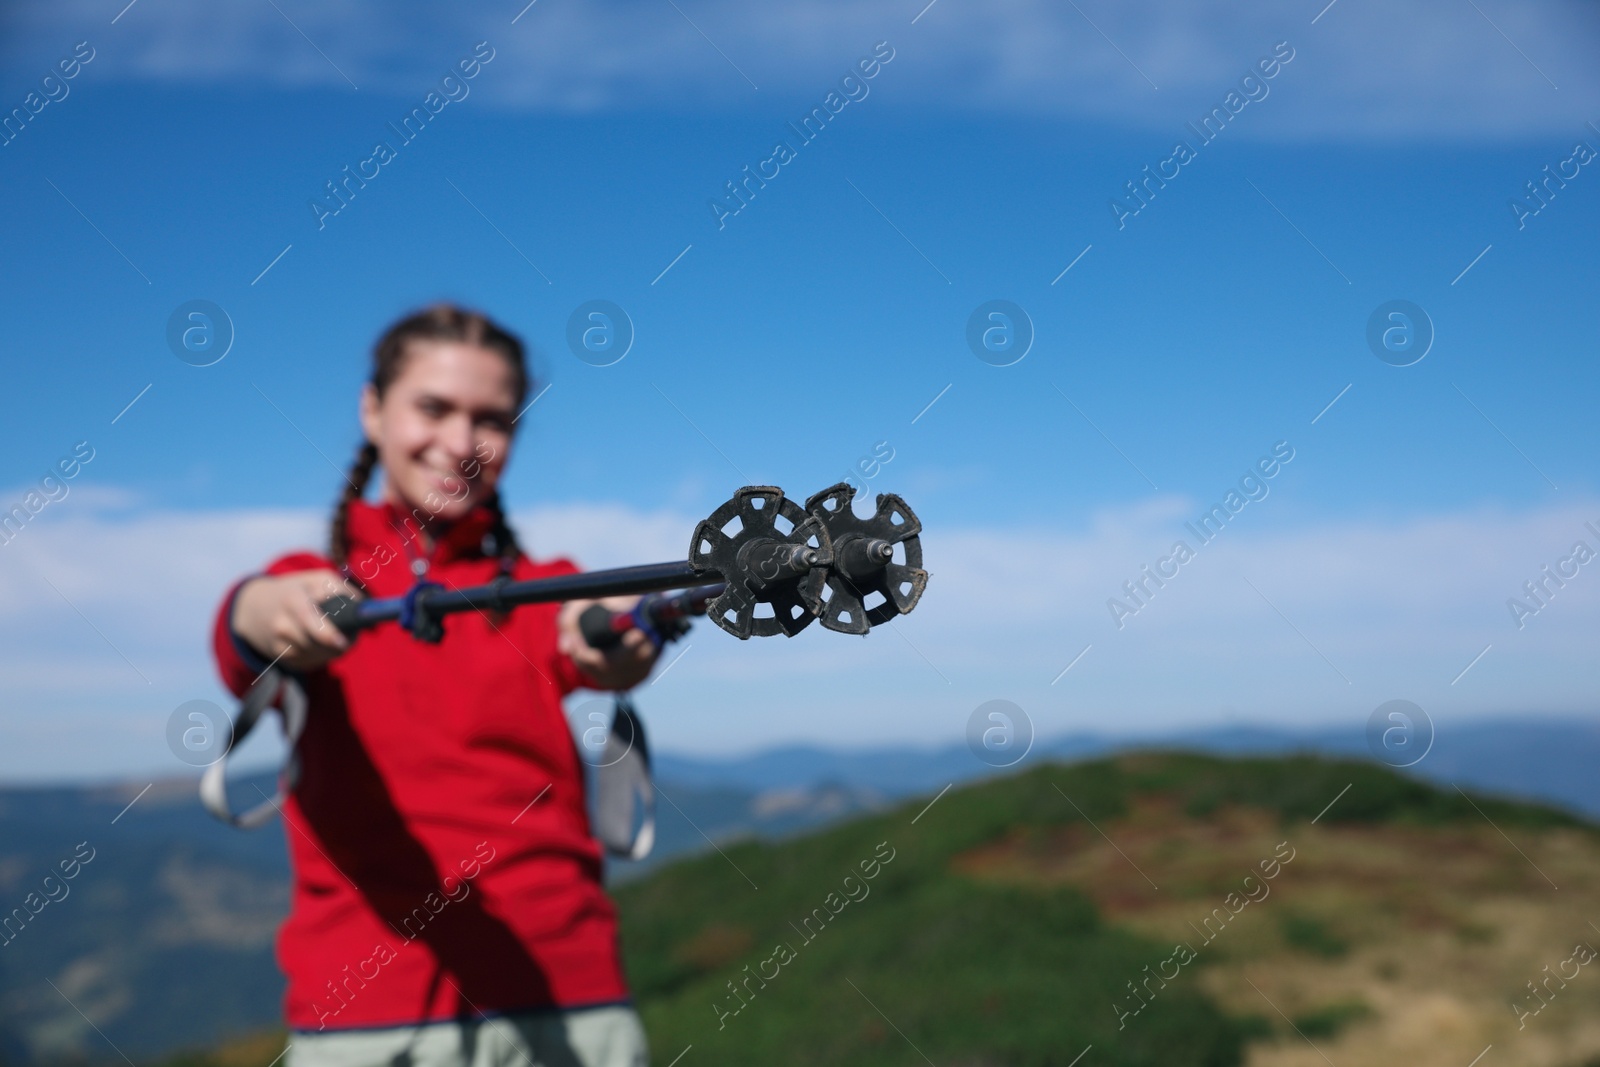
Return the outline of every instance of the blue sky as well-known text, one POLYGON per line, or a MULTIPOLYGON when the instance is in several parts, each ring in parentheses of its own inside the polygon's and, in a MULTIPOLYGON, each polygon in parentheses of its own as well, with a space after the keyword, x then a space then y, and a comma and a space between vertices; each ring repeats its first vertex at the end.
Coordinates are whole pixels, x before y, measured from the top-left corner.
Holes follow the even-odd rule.
POLYGON ((1081 728, 1142 732, 1212 721, 1360 722, 1386 698, 1416 699, 1439 718, 1590 710, 1600 581, 1585 570, 1519 631, 1504 601, 1600 520, 1596 478, 1595 244, 1600 164, 1584 164, 1521 229, 1508 202, 1584 142, 1600 151, 1596 16, 1585 5, 1461 4, 1395 14, 1350 1, 1307 5, 1085 5, 819 4, 770 13, 722 3, 482 5, 449 14, 359 3, 188 11, 142 2, 14 6, 7 14, 0 102, 15 107, 82 40, 95 55, 0 153, 7 223, 4 506, 83 440, 96 457, 0 554, 11 779, 177 771, 161 740, 166 712, 188 698, 221 699, 202 641, 211 606, 230 576, 314 539, 358 435, 353 411, 371 340, 399 312, 441 296, 484 307, 530 340, 545 393, 526 418, 506 493, 534 550, 604 566, 679 555, 695 521, 745 482, 780 484, 798 499, 840 478, 881 440, 895 451, 872 488, 902 493, 923 518, 932 584, 920 612, 862 643, 827 633, 745 648, 702 625, 681 665, 642 696, 663 747, 725 754, 796 739, 832 744, 955 741, 982 700, 1016 699, 1046 734, 1081 728), (1118 630, 1105 603, 1280 440, 1296 457, 1170 587, 1118 630), (1022 306, 1037 334, 1027 357, 1007 368, 980 362, 963 337, 972 310, 994 298, 1022 306), (226 358, 205 368, 176 359, 163 336, 174 308, 197 298, 225 308, 237 336, 226 358), (1427 357, 1407 368, 1381 363, 1364 339, 1373 309, 1396 298, 1422 306, 1437 333, 1427 357), (622 305, 637 333, 625 360, 595 368, 566 348, 567 316, 591 298, 622 305), (809 145, 787 130, 881 41, 894 55, 809 145), (388 130, 482 41, 495 55, 409 145, 388 130), (1213 142, 1202 146, 1189 128, 1283 41, 1294 53, 1213 142), (721 229, 708 203, 783 136, 797 155, 721 229), (1120 230, 1109 203, 1184 136, 1196 155, 1120 230), (385 138, 397 155, 320 230, 309 201, 385 138), (747 714, 754 686, 776 676, 783 690, 747 714))

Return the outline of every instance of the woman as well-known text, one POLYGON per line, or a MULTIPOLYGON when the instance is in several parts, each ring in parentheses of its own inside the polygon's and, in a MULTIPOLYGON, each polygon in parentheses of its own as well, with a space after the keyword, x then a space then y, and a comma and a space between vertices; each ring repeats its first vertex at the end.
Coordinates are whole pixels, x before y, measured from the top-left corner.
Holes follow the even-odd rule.
POLYGON ((272 663, 300 674, 309 702, 298 787, 282 807, 293 873, 291 910, 278 938, 278 959, 288 978, 289 1067, 361 1067, 384 1064, 644 1065, 648 1051, 623 975, 614 908, 601 887, 601 850, 588 831, 582 767, 559 700, 576 687, 627 689, 646 678, 657 651, 639 630, 605 654, 584 643, 576 619, 589 602, 530 606, 502 615, 469 612, 449 617, 441 643, 424 644, 392 624, 347 640, 316 607, 331 594, 400 596, 420 579, 460 588, 507 574, 519 580, 574 572, 566 559, 536 564, 522 554, 505 519, 497 490, 529 384, 521 342, 481 314, 440 305, 399 321, 380 338, 359 408, 365 439, 332 520, 328 554, 289 553, 230 589, 216 618, 214 647, 224 682, 239 695, 272 663), (375 466, 384 472, 379 503, 363 499, 375 466))

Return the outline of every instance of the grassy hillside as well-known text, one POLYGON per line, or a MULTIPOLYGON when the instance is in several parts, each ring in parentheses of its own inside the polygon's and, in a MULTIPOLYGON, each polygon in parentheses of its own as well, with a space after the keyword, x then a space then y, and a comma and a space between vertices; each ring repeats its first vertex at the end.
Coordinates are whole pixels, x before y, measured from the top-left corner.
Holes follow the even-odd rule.
MULTIPOLYGON (((1437 789, 1367 764, 1309 758, 1233 760, 1178 754, 1141 754, 1074 765, 1053 765, 959 789, 785 843, 728 845, 618 889, 630 975, 651 1038, 655 1067, 727 1064, 1007 1065, 1119 1065, 1293 1067, 1354 1064, 1465 1067, 1492 1045, 1479 1066, 1590 1067, 1600 1055, 1600 969, 1572 963, 1537 1002, 1525 983, 1561 969, 1577 942, 1600 943, 1600 831, 1559 811, 1437 789)), ((172 1067, 264 1067, 283 1045, 271 1035, 172 1062, 172 1067)))
POLYGON ((745 844, 677 865, 619 893, 631 974, 660 1065, 692 1045, 694 1064, 1066 1064, 1090 1045, 1093 1065, 1319 1064, 1325 1062, 1465 1065, 1491 1042, 1517 1046, 1519 1063, 1575 1064, 1600 1051, 1600 977, 1580 976, 1520 1032, 1509 1000, 1547 963, 1555 966, 1587 935, 1600 871, 1600 840, 1589 826, 1551 809, 1493 801, 1426 786, 1369 765, 1312 759, 1226 760, 1184 755, 1140 755, 1067 767, 1046 765, 1015 777, 949 792, 924 813, 921 802, 779 847, 745 844), (894 857, 846 903, 844 877, 888 849, 894 857))

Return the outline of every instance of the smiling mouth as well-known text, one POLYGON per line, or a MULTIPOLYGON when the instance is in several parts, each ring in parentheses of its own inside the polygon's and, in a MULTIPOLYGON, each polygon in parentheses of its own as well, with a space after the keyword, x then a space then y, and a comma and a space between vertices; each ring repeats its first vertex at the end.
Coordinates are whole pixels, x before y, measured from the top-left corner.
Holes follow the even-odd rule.
POLYGON ((443 471, 433 467, 426 467, 426 471, 438 487, 448 494, 453 495, 463 489, 470 490, 472 483, 462 475, 452 471, 443 471))

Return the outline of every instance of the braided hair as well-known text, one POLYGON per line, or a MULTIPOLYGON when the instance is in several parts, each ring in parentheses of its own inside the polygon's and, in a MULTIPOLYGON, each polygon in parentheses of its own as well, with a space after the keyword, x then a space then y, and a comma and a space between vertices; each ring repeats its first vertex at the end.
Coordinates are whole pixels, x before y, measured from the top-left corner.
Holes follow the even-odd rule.
MULTIPOLYGON (((481 313, 442 302, 409 315, 390 326, 374 347, 370 382, 380 402, 401 372, 412 341, 456 342, 486 349, 503 357, 512 371, 515 406, 520 409, 531 385, 527 370, 524 347, 519 338, 481 313)), ((348 564, 347 520, 350 503, 363 497, 380 455, 376 443, 364 441, 346 475, 346 484, 335 507, 330 527, 330 557, 348 578, 355 581, 348 564)), ((504 514, 498 488, 485 501, 493 522, 488 537, 503 572, 509 573, 520 549, 504 514)))

